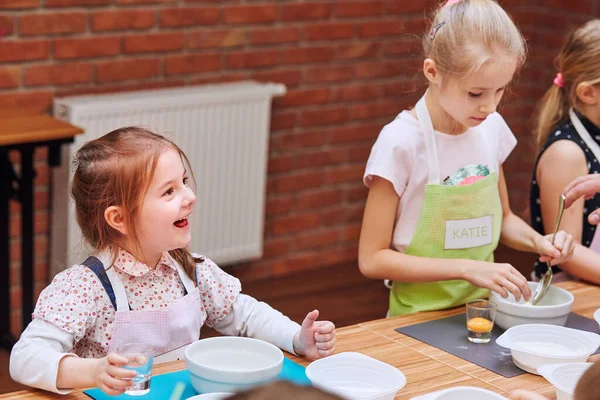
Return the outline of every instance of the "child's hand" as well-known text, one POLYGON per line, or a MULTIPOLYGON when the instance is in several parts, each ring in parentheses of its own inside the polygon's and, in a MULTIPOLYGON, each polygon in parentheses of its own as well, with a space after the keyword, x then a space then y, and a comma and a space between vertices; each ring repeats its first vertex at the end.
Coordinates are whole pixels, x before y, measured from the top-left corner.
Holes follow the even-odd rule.
POLYGON ((525 390, 516 390, 511 394, 510 399, 513 400, 548 400, 546 397, 540 394, 533 392, 525 390))
POLYGON ((517 301, 522 297, 527 300, 531 295, 531 291, 524 276, 510 264, 504 263, 494 263, 478 261, 467 261, 463 279, 476 286, 493 290, 505 298, 508 297, 508 292, 512 293, 517 301))
POLYGON ((333 323, 329 321, 316 321, 319 315, 318 309, 307 314, 302 324, 301 329, 294 337, 294 349, 298 354, 303 355, 310 359, 317 359, 328 356, 334 353, 335 349, 336 339, 335 327, 333 323))
POLYGON ((552 234, 540 238, 536 243, 536 247, 537 251, 540 255, 539 262, 546 262, 550 261, 552 265, 557 265, 567 261, 573 256, 575 245, 572 236, 563 231, 558 231, 554 241, 554 245, 552 245, 552 234))
POLYGON ((110 353, 105 357, 98 360, 94 375, 94 381, 95 385, 108 395, 115 395, 122 394, 132 383, 131 379, 137 375, 136 371, 126 369, 121 367, 127 365, 129 359, 115 353, 110 353))

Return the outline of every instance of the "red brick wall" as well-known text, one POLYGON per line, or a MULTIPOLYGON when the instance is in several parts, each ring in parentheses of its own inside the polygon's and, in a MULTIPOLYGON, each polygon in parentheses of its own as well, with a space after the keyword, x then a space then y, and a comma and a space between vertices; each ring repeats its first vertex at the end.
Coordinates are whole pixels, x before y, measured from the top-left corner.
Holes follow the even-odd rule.
MULTIPOLYGON (((361 182, 365 162, 380 128, 416 99, 423 89, 419 69, 421 60, 418 38, 425 29, 424 14, 436 1, 426 0, 306 1, 294 0, 188 0, 0 0, 0 108, 20 107, 49 112, 53 97, 73 94, 111 92, 245 79, 284 82, 289 94, 275 101, 273 108, 266 215, 265 254, 263 260, 230 268, 245 280, 265 278, 345 262, 355 263, 362 210, 367 192, 361 182)), ((599 13, 600 0, 509 0, 501 1, 516 18, 531 46, 530 60, 504 109, 506 118, 521 142, 505 168, 515 211, 525 214, 534 149, 529 127, 534 103, 553 79, 552 60, 568 27, 599 13)), ((47 281, 49 176, 44 152, 37 154, 36 223, 36 279, 39 291, 47 281)), ((14 216, 11 227, 13 235, 12 296, 14 306, 14 332, 18 332, 20 313, 18 215, 14 216)))

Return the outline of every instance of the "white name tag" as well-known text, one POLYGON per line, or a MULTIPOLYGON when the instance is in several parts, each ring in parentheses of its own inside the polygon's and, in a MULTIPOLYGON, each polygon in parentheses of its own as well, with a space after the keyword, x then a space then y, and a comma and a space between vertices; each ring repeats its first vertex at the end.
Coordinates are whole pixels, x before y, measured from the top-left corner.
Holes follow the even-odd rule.
POLYGON ((462 220, 446 220, 445 243, 445 249, 464 249, 477 247, 489 244, 493 242, 492 220, 492 214, 484 217, 462 220))

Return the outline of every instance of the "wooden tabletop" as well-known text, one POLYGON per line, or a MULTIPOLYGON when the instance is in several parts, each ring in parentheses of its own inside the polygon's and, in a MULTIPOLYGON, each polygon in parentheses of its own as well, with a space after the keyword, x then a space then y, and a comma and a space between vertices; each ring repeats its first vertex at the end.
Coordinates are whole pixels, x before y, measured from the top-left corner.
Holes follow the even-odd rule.
POLYGON ((0 146, 18 145, 28 143, 45 142, 71 138, 78 134, 83 133, 83 129, 53 118, 47 115, 22 115, 8 116, 5 114, 0 114, 0 146))
MULTIPOLYGON (((427 312, 367 322, 338 329, 337 352, 353 351, 362 353, 394 366, 404 373, 407 379, 407 385, 397 393, 396 399, 406 399, 434 391, 457 386, 474 386, 487 389, 508 397, 509 393, 516 389, 527 389, 541 393, 551 399, 555 399, 554 388, 542 377, 530 374, 524 374, 511 378, 507 378, 395 331, 396 328, 446 317, 464 312, 464 306, 453 309, 433 312, 427 312)), ((567 282, 556 285, 571 291, 575 297, 573 311, 591 319, 594 311, 600 307, 600 288, 580 282, 567 282)), ((0 399, 90 399, 79 390, 67 396, 56 395, 37 390, 27 390, 1 395, 0 399)), ((155 366, 153 372, 159 374, 185 369, 183 360, 155 366)), ((310 362, 302 358, 286 354, 291 359, 305 366, 310 362)))

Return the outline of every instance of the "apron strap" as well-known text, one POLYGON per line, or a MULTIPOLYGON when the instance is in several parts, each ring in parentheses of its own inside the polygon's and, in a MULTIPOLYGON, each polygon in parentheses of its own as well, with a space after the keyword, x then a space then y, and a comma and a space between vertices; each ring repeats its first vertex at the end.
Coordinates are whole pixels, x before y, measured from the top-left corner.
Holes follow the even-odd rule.
MULTIPOLYGON (((117 306, 116 310, 121 311, 132 310, 127 298, 126 292, 122 283, 116 272, 111 268, 106 271, 108 277, 114 286, 117 306)), ((181 273, 179 265, 176 262, 178 269, 177 267, 181 279, 184 286, 184 296, 188 294, 194 287, 190 280, 185 273, 181 273), (183 277, 187 278, 189 283, 188 285, 183 277)))
MULTIPOLYGON (((103 264, 99 259, 94 256, 90 256, 81 264, 88 268, 95 273, 106 292, 112 304, 114 309, 117 310, 117 303, 115 293, 111 281, 103 264)), ((130 310, 132 309, 127 302, 130 310)), ((114 273, 114 272, 111 268, 111 272, 114 273)))
MULTIPOLYGON (((423 131, 429 169, 428 184, 441 184, 440 175, 440 171, 435 135, 432 122, 425 99, 427 94, 427 91, 417 103, 415 109, 419 122, 423 131)), ((494 171, 493 164, 494 157, 489 148, 485 144, 481 142, 486 158, 489 162, 487 163, 490 173, 494 171)), ((477 128, 468 128, 472 130, 477 128)))
POLYGON ((571 121, 577 132, 582 139, 590 149, 596 158, 600 161, 600 147, 597 142, 593 139, 572 108, 569 110, 569 114, 571 121))
POLYGON ((116 311, 133 311, 128 301, 125 289, 122 283, 115 270, 112 267, 106 270, 106 272, 115 290, 115 294, 117 306, 116 311))
POLYGON ((417 103, 415 109, 418 119, 423 131, 429 169, 428 184, 440 184, 440 173, 434 132, 432 123, 425 99, 427 91, 417 103))
MULTIPOLYGON (((188 293, 192 293, 194 289, 195 289, 197 285, 197 281, 195 275, 194 277, 194 281, 192 281, 185 271, 183 269, 179 264, 178 262, 175 262, 180 279, 182 282, 184 287, 184 291, 185 291, 184 295, 188 293)), ((194 276, 195 274, 195 267, 194 269, 194 276)))
MULTIPOLYGON (((82 263, 96 274, 104 288, 116 312, 117 311, 131 311, 132 309, 127 299, 126 292, 121 281, 113 268, 106 269, 101 261, 97 257, 91 256, 82 263)), ((184 287, 184 296, 193 291, 196 286, 192 280, 187 275, 177 262, 177 271, 184 287)))

